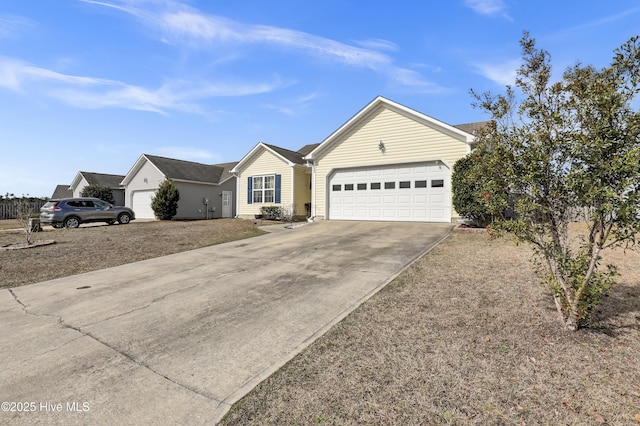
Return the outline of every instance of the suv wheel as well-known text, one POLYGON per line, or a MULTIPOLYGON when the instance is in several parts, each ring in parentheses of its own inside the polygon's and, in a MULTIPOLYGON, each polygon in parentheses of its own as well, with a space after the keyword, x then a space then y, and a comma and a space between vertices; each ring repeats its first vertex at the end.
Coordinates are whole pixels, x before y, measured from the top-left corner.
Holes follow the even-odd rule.
POLYGON ((81 223, 79 218, 74 216, 69 216, 71 217, 66 218, 63 223, 64 227, 69 228, 78 228, 80 224, 81 223))
POLYGON ((127 213, 121 213, 118 217, 118 222, 121 224, 127 224, 130 222, 131 218, 129 214, 127 213))

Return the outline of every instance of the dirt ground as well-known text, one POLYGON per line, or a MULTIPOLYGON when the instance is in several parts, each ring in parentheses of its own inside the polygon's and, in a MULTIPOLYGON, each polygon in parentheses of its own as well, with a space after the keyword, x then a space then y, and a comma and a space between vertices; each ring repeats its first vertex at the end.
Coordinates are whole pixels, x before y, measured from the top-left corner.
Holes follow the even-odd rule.
MULTIPOLYGON (((36 240, 54 240, 55 244, 25 249, 0 251, 0 288, 13 287, 110 267, 225 242, 259 235, 264 232, 254 226, 253 221, 236 219, 220 219, 205 221, 168 221, 132 222, 126 225, 102 225, 72 229, 54 229, 34 234, 36 240)), ((5 230, 0 233, 0 246, 17 243, 24 241, 24 231, 9 231, 5 230)), ((17 221, 0 221, 0 228, 16 227, 17 221)))
POLYGON ((503 240, 490 241, 485 233, 455 231, 447 240, 417 262, 381 291, 235 405, 221 424, 228 425, 301 425, 316 424, 349 425, 375 424, 380 425, 627 425, 640 424, 640 255, 636 252, 615 252, 609 256, 621 269, 620 283, 610 291, 593 318, 592 326, 574 333, 562 331, 552 299, 542 291, 532 270, 529 249, 503 240))

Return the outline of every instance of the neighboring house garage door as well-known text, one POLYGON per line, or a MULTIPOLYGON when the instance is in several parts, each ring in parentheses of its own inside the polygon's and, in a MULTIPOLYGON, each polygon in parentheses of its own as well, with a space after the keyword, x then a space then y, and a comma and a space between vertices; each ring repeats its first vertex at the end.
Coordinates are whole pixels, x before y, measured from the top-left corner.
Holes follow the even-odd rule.
POLYGON ((147 218, 152 219, 156 217, 151 206, 151 200, 155 193, 155 190, 146 190, 144 191, 139 191, 133 192, 132 199, 132 208, 135 212, 136 218, 147 218))
POLYGON ((450 169, 440 162, 407 164, 338 170, 331 176, 328 188, 329 194, 329 219, 356 220, 450 222, 451 218, 450 193, 450 169))

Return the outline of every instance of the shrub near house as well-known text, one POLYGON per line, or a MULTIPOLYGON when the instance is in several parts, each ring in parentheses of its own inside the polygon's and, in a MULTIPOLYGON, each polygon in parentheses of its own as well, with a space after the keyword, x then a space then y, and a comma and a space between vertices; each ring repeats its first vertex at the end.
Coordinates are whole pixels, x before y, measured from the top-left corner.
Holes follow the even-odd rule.
POLYGON ((165 179, 160 185, 155 195, 152 200, 152 208, 154 211, 157 218, 161 220, 170 220, 177 214, 178 204, 180 197, 179 192, 173 182, 169 179, 165 179))

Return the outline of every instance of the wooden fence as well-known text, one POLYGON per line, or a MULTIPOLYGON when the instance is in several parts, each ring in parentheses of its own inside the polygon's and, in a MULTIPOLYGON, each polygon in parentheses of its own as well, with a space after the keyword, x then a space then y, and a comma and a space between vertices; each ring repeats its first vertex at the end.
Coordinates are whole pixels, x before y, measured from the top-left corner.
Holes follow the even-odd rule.
MULTIPOLYGON (((0 220, 16 219, 18 214, 18 207, 17 203, 0 203, 0 220)), ((39 213, 40 209, 47 201, 35 201, 33 202, 28 202, 23 204, 23 208, 24 208, 26 212, 39 213)))

